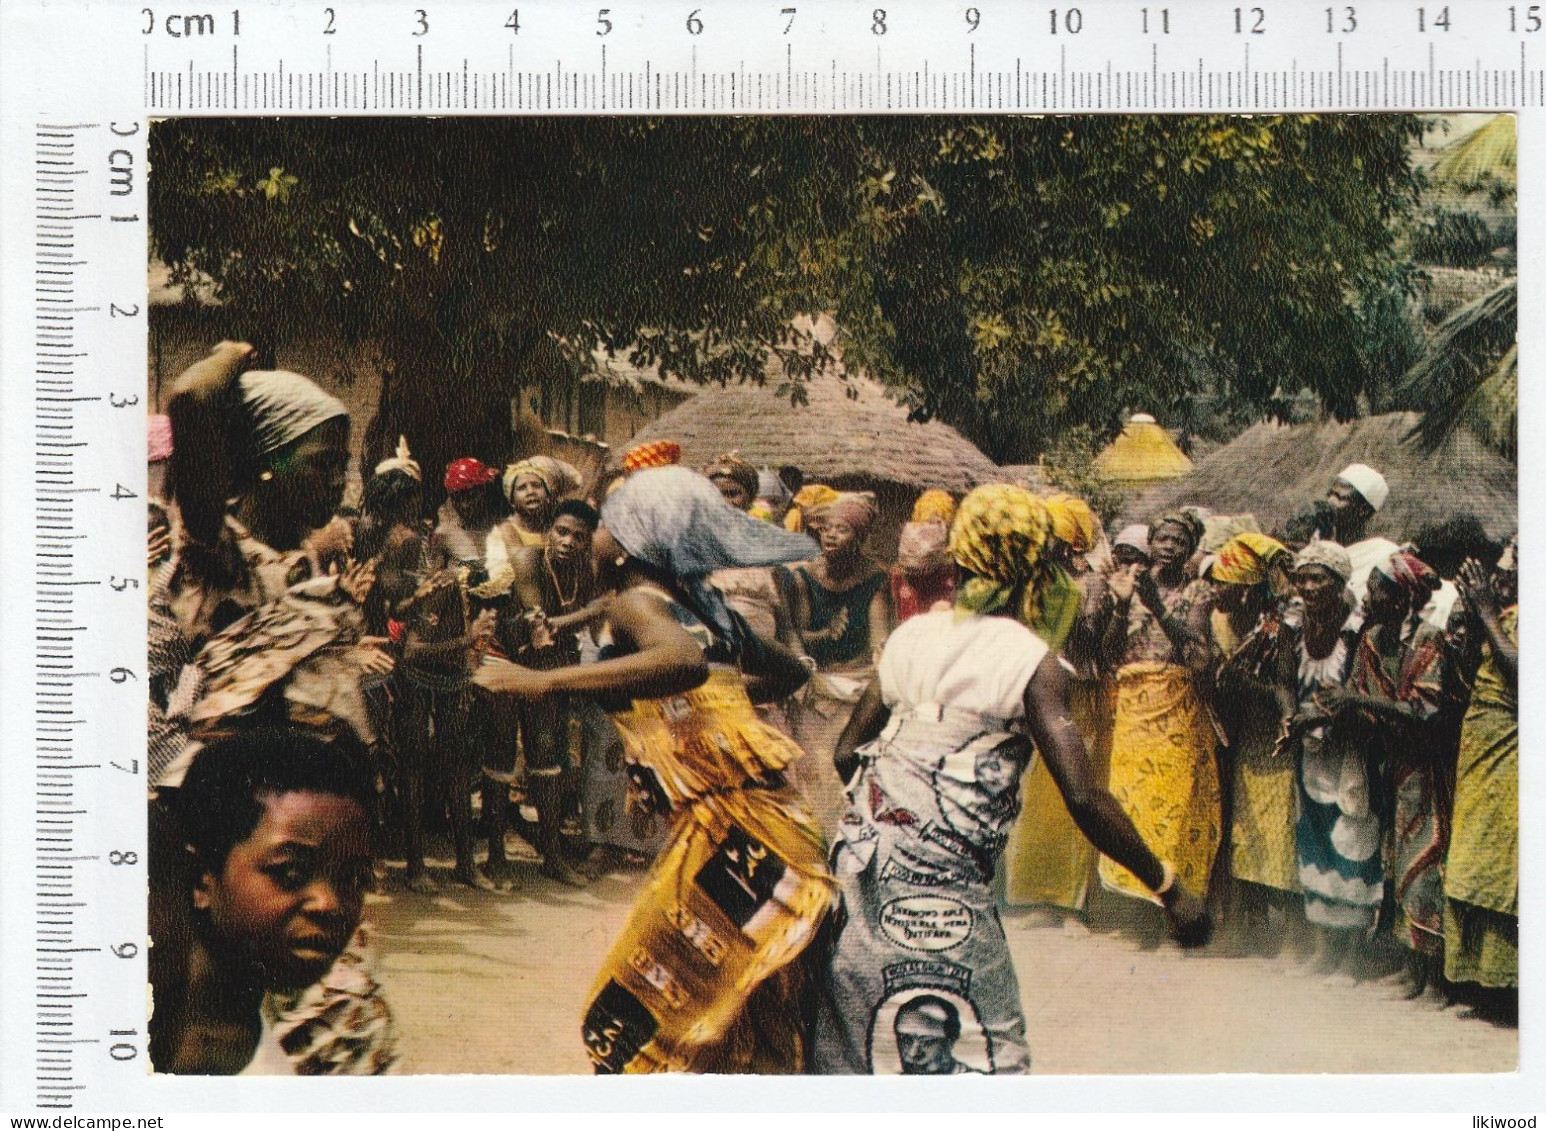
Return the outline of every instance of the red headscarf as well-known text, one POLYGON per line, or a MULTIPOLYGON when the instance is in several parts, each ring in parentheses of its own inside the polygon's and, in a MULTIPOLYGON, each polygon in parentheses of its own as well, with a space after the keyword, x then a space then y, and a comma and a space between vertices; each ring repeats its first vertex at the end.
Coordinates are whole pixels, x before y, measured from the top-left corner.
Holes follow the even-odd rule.
POLYGON ((486 485, 500 475, 497 470, 489 467, 474 457, 464 457, 456 460, 447 466, 444 478, 444 486, 447 491, 454 493, 486 485))
POLYGON ((1394 553, 1388 561, 1377 567, 1382 574, 1399 585, 1415 604, 1421 606, 1428 602, 1433 592, 1440 588, 1441 580, 1436 572, 1409 550, 1402 549, 1394 553))

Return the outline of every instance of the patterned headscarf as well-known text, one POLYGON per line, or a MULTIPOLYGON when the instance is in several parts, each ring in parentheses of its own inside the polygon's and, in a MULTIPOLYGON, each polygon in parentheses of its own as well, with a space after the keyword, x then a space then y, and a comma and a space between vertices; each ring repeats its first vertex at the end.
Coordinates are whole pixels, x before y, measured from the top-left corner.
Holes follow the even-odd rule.
POLYGON ((620 465, 623 471, 630 473, 648 468, 671 466, 679 463, 682 455, 681 444, 672 440, 658 440, 638 444, 628 450, 624 455, 620 465))
POLYGON ((1294 558, 1294 570, 1307 566, 1318 566, 1336 575, 1344 584, 1351 578, 1352 572, 1351 560, 1346 549, 1337 542, 1316 538, 1310 541, 1294 558))
POLYGON ((951 566, 949 547, 949 528, 942 523, 913 521, 904 525, 900 533, 896 564, 904 576, 924 578, 939 574, 951 566))
POLYGON ((342 401, 324 391, 311 379, 288 370, 248 371, 239 380, 242 401, 251 418, 256 445, 260 454, 266 456, 288 445, 325 422, 340 417, 348 420, 348 410, 342 401))
POLYGON ((946 491, 939 489, 928 489, 921 493, 915 502, 911 516, 911 523, 939 523, 948 527, 953 520, 957 506, 953 497, 946 491))
POLYGON ((957 590, 956 603, 957 612, 986 615, 1002 611, 1018 598, 1020 605, 1013 612, 1028 624, 1037 614, 1035 583, 1040 573, 1040 561, 1050 525, 1044 502, 1025 488, 1003 484, 975 488, 960 503, 951 532, 949 550, 956 563, 973 575, 957 590))
POLYGON ((484 486, 499 476, 498 471, 486 465, 474 457, 463 457, 452 462, 446 468, 443 484, 446 490, 453 493, 484 486))
POLYGON ((867 535, 878 513, 874 494, 870 492, 840 492, 828 501, 810 508, 807 512, 809 521, 817 523, 829 518, 847 523, 861 540, 867 535))
POLYGON ((1211 566, 1211 577, 1215 581, 1246 586, 1258 585, 1268 580, 1270 568, 1290 552, 1281 542, 1261 533, 1243 532, 1232 537, 1219 548, 1211 566))
POLYGON ((1399 585, 1415 605, 1425 605, 1441 584, 1439 575, 1410 550, 1402 549, 1393 554, 1389 559, 1375 564, 1374 568, 1383 576, 1399 585))
POLYGON ((738 453, 732 452, 718 455, 709 466, 704 469, 704 474, 711 479, 724 477, 732 480, 744 490, 749 501, 757 498, 759 483, 758 472, 753 466, 741 458, 738 453))
POLYGON ((739 643, 742 631, 717 589, 708 582, 708 574, 721 569, 766 566, 809 560, 819 552, 811 540, 757 520, 729 505, 709 479, 685 467, 647 469, 630 475, 602 504, 602 522, 631 557, 672 575, 690 599, 695 612, 728 640, 739 643))
POLYGON ((1075 553, 1087 553, 1094 549, 1097 541, 1098 521, 1093 511, 1083 499, 1061 492, 1048 495, 1044 500, 1051 526, 1052 535, 1072 548, 1075 553))
POLYGON ((555 497, 555 483, 550 469, 537 463, 533 458, 510 463, 504 470, 502 482, 505 497, 513 503, 513 493, 518 478, 523 475, 534 475, 543 483, 550 498, 555 497))
POLYGON ((1160 526, 1168 523, 1180 526, 1185 531, 1191 542, 1191 550, 1196 551, 1205 531, 1205 524, 1189 508, 1165 512, 1154 519, 1149 524, 1151 539, 1153 534, 1160 526))
POLYGON ((839 492, 829 486, 822 484, 806 484, 793 496, 793 505, 785 517, 785 528, 796 533, 803 533, 810 527, 809 517, 812 511, 835 500, 838 496, 839 492))

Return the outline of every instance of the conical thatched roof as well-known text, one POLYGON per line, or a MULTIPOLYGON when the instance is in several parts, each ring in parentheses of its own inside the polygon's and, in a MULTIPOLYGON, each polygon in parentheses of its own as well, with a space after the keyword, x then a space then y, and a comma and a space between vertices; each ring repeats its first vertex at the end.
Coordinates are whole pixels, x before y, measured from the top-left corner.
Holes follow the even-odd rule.
MULTIPOLYGON (((940 422, 909 423, 907 409, 888 398, 878 382, 851 374, 847 379, 820 375, 807 384, 808 404, 792 407, 788 394, 779 395, 777 383, 706 388, 641 430, 632 442, 673 438, 683 446, 683 463, 699 468, 721 453, 736 451, 755 466, 800 466, 809 480, 844 485, 843 481, 891 482, 916 491, 936 486, 960 494, 977 485, 1002 480, 1000 469, 956 430, 940 422)), ((613 453, 619 461, 629 444, 613 453)))
POLYGON ((1442 148, 1432 171, 1435 180, 1465 189, 1484 185, 1492 178, 1511 186, 1517 182, 1517 142, 1516 123, 1512 114, 1498 114, 1480 128, 1449 143, 1442 148))
POLYGON ((1144 484, 1155 481, 1173 479, 1192 470, 1192 461, 1180 450, 1167 432, 1149 414, 1137 413, 1130 418, 1120 435, 1096 456, 1093 468, 1102 479, 1125 484, 1144 484))
POLYGON ((1515 466, 1482 445, 1467 429, 1456 429, 1436 450, 1428 451, 1411 434, 1420 417, 1415 413, 1393 413, 1341 423, 1332 422, 1292 427, 1258 424, 1200 462, 1189 475, 1139 495, 1124 508, 1124 521, 1142 521, 1172 507, 1195 504, 1226 514, 1253 513, 1263 530, 1280 529, 1289 518, 1310 508, 1326 492, 1333 478, 1350 463, 1363 462, 1382 472, 1390 486, 1389 499, 1371 522, 1370 532, 1399 540, 1413 535, 1423 526, 1467 515, 1475 516, 1490 537, 1499 538, 1518 530, 1517 473, 1515 466))

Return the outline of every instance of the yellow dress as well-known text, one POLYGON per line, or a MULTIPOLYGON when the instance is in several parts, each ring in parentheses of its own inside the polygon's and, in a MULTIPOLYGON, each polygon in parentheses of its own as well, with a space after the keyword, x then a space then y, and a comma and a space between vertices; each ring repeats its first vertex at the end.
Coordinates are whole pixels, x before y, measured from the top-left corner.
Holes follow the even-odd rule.
MULTIPOLYGON (((630 759, 674 809, 673 826, 625 927, 597 976, 584 1022, 584 1040, 598 1073, 664 1071, 790 1073, 803 1070, 806 1051, 802 1013, 807 987, 798 959, 837 900, 823 841, 796 792, 785 784, 782 771, 803 752, 788 737, 762 721, 752 707, 739 669, 714 663, 707 683, 678 697, 636 702, 612 715, 630 759)), ((701 642, 706 632, 686 608, 658 593, 701 642)))
MULTIPOLYGON (((1472 697, 1461 732, 1453 821, 1444 877, 1445 977, 1452 981, 1472 982, 1491 988, 1518 986, 1519 742, 1517 693, 1503 677, 1489 649, 1475 679, 1472 697)), ((1518 640, 1518 608, 1514 605, 1502 614, 1502 629, 1512 642, 1518 640)))
MULTIPOLYGON (((1012 828, 1005 850, 1005 902, 1011 906, 1053 906, 1078 912, 1084 911, 1095 874, 1097 853, 1074 822, 1043 758, 1037 760, 1023 778, 1021 815, 1012 828)), ((1096 782, 1105 787, 1110 750, 1112 719, 1111 688, 1104 680, 1077 680, 1070 689, 1070 708, 1075 727, 1084 741, 1096 782)))
MULTIPOLYGON (((1214 757, 1215 734, 1186 669, 1166 663, 1148 661, 1126 665, 1118 672, 1116 709, 1111 756, 1111 791, 1153 853, 1172 864, 1182 883, 1192 892, 1205 892, 1222 837, 1220 784, 1214 757)), ((1147 885, 1108 857, 1100 858, 1100 876, 1104 886, 1121 894, 1158 902, 1147 885)))
MULTIPOLYGON (((1235 879, 1291 893, 1299 893, 1295 831, 1295 779, 1293 758, 1275 751, 1280 724, 1277 707, 1270 694, 1250 686, 1223 691, 1215 701, 1230 711, 1226 724, 1232 747, 1232 811, 1230 841, 1230 870, 1235 879)), ((1216 647, 1222 656, 1232 656, 1241 643, 1231 628, 1227 614, 1215 610, 1211 620, 1216 647)))
MULTIPOLYGON (((1172 644, 1153 614, 1139 601, 1131 603, 1125 655, 1116 677, 1116 701, 1110 760, 1110 790, 1151 850, 1174 867, 1182 883, 1193 893, 1205 893, 1222 839, 1222 794, 1215 754, 1217 732, 1187 668, 1174 661, 1172 644)), ((1159 900, 1134 874, 1103 856, 1098 871, 1104 888, 1153 903, 1159 900)), ((1167 600, 1169 616, 1184 619, 1208 594, 1207 581, 1195 580, 1167 600)))

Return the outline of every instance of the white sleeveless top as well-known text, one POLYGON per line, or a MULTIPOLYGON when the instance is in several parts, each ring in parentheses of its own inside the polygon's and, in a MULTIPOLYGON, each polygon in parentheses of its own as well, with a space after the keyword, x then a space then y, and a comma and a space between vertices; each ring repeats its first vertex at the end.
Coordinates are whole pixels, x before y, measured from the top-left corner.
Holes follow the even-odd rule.
POLYGON ((953 609, 915 615, 897 628, 887 640, 877 671, 885 705, 895 713, 926 712, 934 707, 978 715, 986 719, 1004 722, 1024 717, 1025 690, 1050 647, 1027 627, 1007 617, 970 615, 958 618, 953 609))

